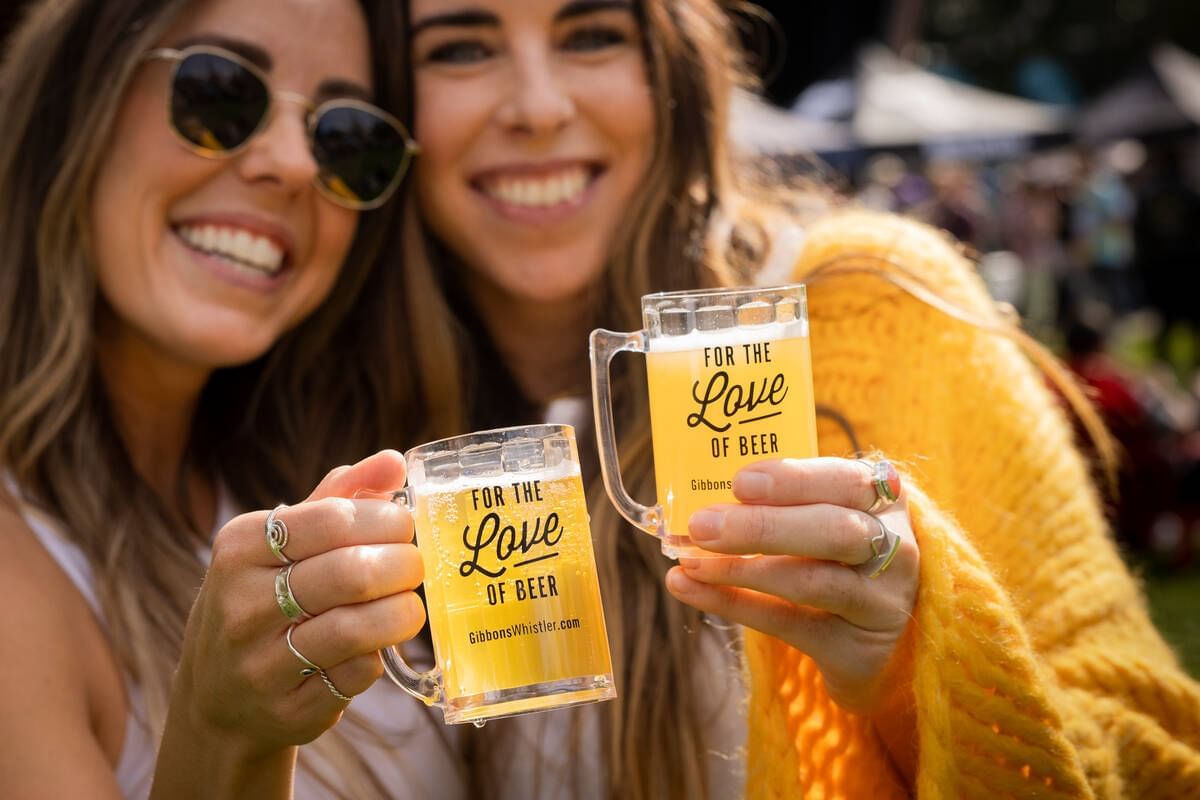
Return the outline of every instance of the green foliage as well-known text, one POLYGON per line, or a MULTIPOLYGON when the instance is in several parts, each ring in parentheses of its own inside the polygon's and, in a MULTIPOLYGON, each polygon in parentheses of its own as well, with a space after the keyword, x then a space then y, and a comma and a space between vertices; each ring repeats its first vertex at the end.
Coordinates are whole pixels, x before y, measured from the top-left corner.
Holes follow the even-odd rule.
POLYGON ((1181 658, 1184 666, 1193 677, 1200 679, 1200 571, 1145 576, 1145 588, 1150 604, 1152 617, 1156 625, 1181 658))

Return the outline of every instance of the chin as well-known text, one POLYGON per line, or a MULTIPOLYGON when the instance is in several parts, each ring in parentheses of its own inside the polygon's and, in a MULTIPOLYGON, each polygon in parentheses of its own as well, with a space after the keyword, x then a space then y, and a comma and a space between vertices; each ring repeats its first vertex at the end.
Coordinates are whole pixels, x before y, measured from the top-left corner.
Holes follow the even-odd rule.
POLYGON ((267 353, 277 340, 263 337, 261 331, 231 330, 226 329, 198 332, 184 338, 175 349, 181 358, 210 369, 217 369, 241 366, 250 363, 267 353))

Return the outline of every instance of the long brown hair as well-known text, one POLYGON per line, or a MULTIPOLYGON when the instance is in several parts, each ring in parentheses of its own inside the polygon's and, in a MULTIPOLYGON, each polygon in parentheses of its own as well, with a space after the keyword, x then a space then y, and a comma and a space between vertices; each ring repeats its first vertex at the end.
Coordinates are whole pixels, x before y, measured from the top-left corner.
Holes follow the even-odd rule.
MULTIPOLYGON (((732 277, 719 249, 705 247, 716 214, 735 214, 735 200, 752 190, 739 184, 724 130, 733 86, 745 76, 723 12, 710 0, 649 0, 636 4, 648 77, 655 97, 655 139, 649 168, 613 242, 601 287, 594 293, 595 324, 625 330, 641 328, 638 298, 646 292, 726 283, 732 277)), ((616 798, 705 797, 707 752, 702 731, 710 725, 696 709, 696 668, 703 615, 668 596, 662 582, 669 565, 654 539, 632 531, 610 505, 598 478, 587 484, 591 523, 620 698, 604 706, 607 795, 616 798)), ((395 396, 387 443, 402 447, 486 425, 517 424, 529 409, 502 409, 499 414, 486 406, 495 399, 487 339, 453 285, 457 259, 426 229, 412 188, 406 193, 403 226, 399 232, 400 272, 375 272, 363 303, 379 306, 369 316, 389 319, 393 326, 383 335, 414 367, 402 376, 377 376, 395 396)), ((653 496, 648 414, 645 402, 644 373, 632 369, 614 371, 625 484, 642 497, 653 496)), ((479 790, 486 790, 489 765, 486 753, 474 752, 479 790)), ((482 732, 485 752, 487 739, 499 725, 482 732)), ((404 78, 412 86, 411 64, 404 78)))
MULTIPOLYGON (((91 562, 115 654, 146 697, 147 724, 155 741, 165 720, 171 679, 179 658, 185 624, 205 567, 195 553, 207 538, 185 514, 183 498, 161 498, 136 471, 119 433, 96 365, 94 331, 100 298, 89 259, 91 194, 126 86, 142 58, 190 0, 62 0, 31 3, 26 18, 10 39, 0 77, 0 106, 5 109, 6 134, 0 144, 0 467, 16 481, 26 499, 49 511, 91 562)), ((379 420, 365 421, 346 412, 347 395, 368 395, 379 387, 367 384, 346 385, 321 362, 338 323, 351 309, 397 211, 396 203, 360 217, 356 237, 337 284, 321 307, 256 362, 213 374, 200 399, 186 461, 222 481, 244 507, 261 508, 297 496, 337 459, 340 439, 297 430, 311 418, 339 418, 349 429, 380 430, 379 420)), ((401 108, 396 78, 403 70, 392 36, 397 29, 395 4, 383 0, 361 0, 373 41, 373 78, 380 105, 401 108)), ((356 755, 337 736, 320 748, 338 764, 357 765, 356 755)), ((377 787, 357 784, 365 770, 346 769, 354 797, 380 793, 377 787)), ((384 408, 382 398, 361 408, 384 408)))

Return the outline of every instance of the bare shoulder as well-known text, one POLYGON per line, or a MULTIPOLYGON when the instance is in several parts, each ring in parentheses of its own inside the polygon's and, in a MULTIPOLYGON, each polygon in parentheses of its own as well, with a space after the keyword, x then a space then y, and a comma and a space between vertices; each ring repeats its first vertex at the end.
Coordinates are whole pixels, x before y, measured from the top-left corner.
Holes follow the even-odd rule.
POLYGON ((112 769, 97 734, 90 692, 95 683, 86 676, 97 626, 81 596, 28 527, 10 498, 0 489, 0 653, 0 739, 6 743, 0 750, 0 782, 9 798, 43 796, 116 796, 116 787, 112 769), (61 769, 64 763, 73 765, 70 770, 61 769))

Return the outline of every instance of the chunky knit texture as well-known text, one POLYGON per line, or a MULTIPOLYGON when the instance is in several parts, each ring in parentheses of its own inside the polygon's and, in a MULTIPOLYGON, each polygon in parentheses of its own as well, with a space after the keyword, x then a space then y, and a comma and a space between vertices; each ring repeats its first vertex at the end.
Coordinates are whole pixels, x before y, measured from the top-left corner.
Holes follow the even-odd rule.
MULTIPOLYGON (((1183 674, 1176 659, 1152 626, 1138 587, 1118 556, 1064 412, 1017 343, 985 328, 1007 325, 967 260, 937 231, 896 217, 853 210, 813 225, 797 266, 797 279, 808 280, 816 401, 846 415, 864 450, 882 452, 903 466, 913 524, 921 549, 920 588, 905 666, 912 676, 915 727, 911 754, 888 751, 870 720, 844 712, 829 699, 811 660, 775 639, 749 632, 746 641, 751 684, 747 796, 751 798, 994 798, 1200 798, 1200 688, 1183 674), (869 271, 881 271, 906 281, 919 280, 983 323, 982 329, 952 318, 869 271), (898 764, 916 759, 915 785, 909 784, 898 764)), ((822 419, 818 430, 824 455, 848 455, 852 445, 840 427, 822 419)))

